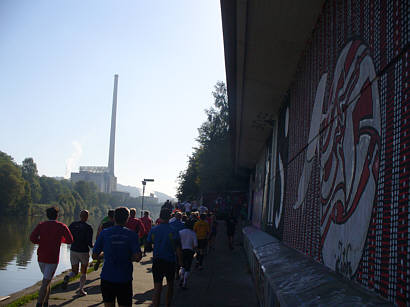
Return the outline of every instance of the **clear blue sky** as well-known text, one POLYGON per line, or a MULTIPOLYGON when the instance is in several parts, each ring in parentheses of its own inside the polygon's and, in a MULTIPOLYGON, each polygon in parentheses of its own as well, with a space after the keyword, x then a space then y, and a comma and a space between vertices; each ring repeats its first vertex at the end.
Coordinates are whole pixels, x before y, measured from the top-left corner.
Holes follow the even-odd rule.
POLYGON ((62 1, 46 0, 0 0, 0 101, 1 105, 0 138, 0 150, 9 154, 20 164, 25 157, 33 157, 41 176, 67 176, 70 171, 77 171, 80 165, 106 166, 108 162, 109 137, 114 73, 119 75, 115 171, 119 183, 141 187, 142 178, 154 178, 156 182, 147 184, 147 188, 175 195, 177 173, 186 168, 188 156, 196 144, 197 129, 205 119, 204 109, 209 108, 213 102, 211 93, 217 80, 225 80, 222 31, 219 0, 152 1, 144 0, 70 0, 62 1))

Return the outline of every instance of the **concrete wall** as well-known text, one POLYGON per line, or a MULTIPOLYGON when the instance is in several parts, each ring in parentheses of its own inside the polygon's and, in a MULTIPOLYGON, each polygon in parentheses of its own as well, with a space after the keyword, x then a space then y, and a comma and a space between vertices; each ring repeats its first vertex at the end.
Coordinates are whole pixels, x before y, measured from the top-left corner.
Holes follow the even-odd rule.
MULTIPOLYGON (((329 0, 325 5, 305 51, 300 60, 297 73, 277 119, 274 136, 275 148, 270 165, 274 183, 269 190, 269 210, 253 207, 253 213, 268 212, 267 224, 261 226, 290 246, 309 256, 333 270, 400 305, 405 305, 410 299, 410 244, 409 240, 410 200, 410 109, 408 85, 409 61, 409 1, 355 0, 329 0)), ((258 184, 254 197, 254 207, 262 207, 262 185, 258 184)), ((264 162, 260 161, 256 170, 256 178, 266 178, 261 172, 264 162)), ((261 218, 253 215, 253 225, 259 226, 261 218)))

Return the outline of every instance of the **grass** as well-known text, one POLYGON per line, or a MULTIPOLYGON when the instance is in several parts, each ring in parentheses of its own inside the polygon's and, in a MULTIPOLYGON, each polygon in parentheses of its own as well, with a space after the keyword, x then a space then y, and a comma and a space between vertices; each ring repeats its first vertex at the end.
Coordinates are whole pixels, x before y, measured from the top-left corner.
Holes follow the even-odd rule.
POLYGON ((22 297, 7 305, 5 306, 8 307, 15 307, 22 306, 28 303, 33 300, 37 299, 38 297, 38 291, 32 294, 26 295, 22 297))
MULTIPOLYGON (((17 307, 22 306, 38 298, 39 292, 37 291, 31 294, 25 295, 6 305, 6 307, 17 307)), ((51 290, 52 290, 60 286, 63 282, 63 280, 60 281, 55 283, 51 286, 51 290)), ((94 267, 95 259, 92 263, 92 265, 88 268, 87 273, 90 273, 94 271, 94 267)), ((70 282, 76 280, 80 278, 80 274, 78 274, 72 278, 70 278, 70 282)))

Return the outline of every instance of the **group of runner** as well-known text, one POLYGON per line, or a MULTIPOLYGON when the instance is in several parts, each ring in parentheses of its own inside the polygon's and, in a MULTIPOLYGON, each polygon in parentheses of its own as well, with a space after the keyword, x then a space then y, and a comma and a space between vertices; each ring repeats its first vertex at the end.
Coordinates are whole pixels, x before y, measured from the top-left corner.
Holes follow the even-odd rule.
MULTIPOLYGON (((39 265, 43 275, 43 279, 36 306, 47 306, 50 292, 50 284, 58 264, 59 252, 61 243, 71 244, 70 257, 72 268, 71 272, 65 276, 62 286, 65 290, 70 279, 81 272, 78 295, 88 295, 84 288, 89 258, 89 252, 92 248, 92 258, 96 260, 93 268, 98 269, 100 263, 104 258, 104 263, 101 273, 101 292, 105 306, 115 306, 115 300, 121 306, 132 306, 132 285, 133 261, 139 262, 146 252, 153 251, 153 259, 152 270, 154 285, 153 305, 159 307, 163 280, 165 276, 167 283, 166 306, 171 304, 173 293, 174 280, 178 280, 180 287, 184 289, 188 289, 188 280, 193 260, 196 259, 195 267, 202 271, 204 267, 204 256, 216 248, 214 244, 218 223, 214 214, 203 205, 198 207, 196 211, 192 211, 192 206, 174 207, 170 202, 166 202, 162 208, 159 217, 154 227, 147 211, 141 219, 135 218, 136 210, 125 207, 119 207, 114 210, 109 210, 107 217, 102 221, 98 230, 95 244, 92 243, 93 235, 92 227, 87 223, 89 212, 85 210, 80 211, 80 220, 71 223, 69 227, 58 221, 58 207, 51 207, 46 210, 48 220, 38 224, 31 234, 30 239, 34 244, 40 244, 37 250, 39 265), (143 254, 140 247, 144 249, 143 254)), ((232 219, 233 231, 236 222, 232 219)), ((229 236, 229 222, 227 222, 229 236)))
POLYGON ((89 215, 88 210, 81 210, 80 215, 80 220, 72 223, 68 226, 58 221, 59 208, 54 206, 47 209, 46 213, 48 220, 38 224, 30 235, 31 242, 39 245, 37 250, 39 266, 43 276, 42 284, 40 288, 36 306, 42 306, 47 307, 49 298, 51 281, 58 266, 60 247, 61 243, 71 244, 70 251, 71 272, 64 277, 62 288, 66 289, 70 279, 77 275, 80 269, 81 275, 79 285, 78 294, 83 296, 88 294, 84 289, 86 281, 86 276, 90 255, 90 249, 94 250, 92 255, 95 260, 94 269, 98 269, 100 263, 104 258, 104 264, 101 276, 101 291, 106 306, 114 306, 116 297, 120 305, 131 306, 132 292, 132 261, 139 261, 142 257, 140 246, 143 245, 152 227, 152 221, 147 210, 142 218, 138 219, 134 216, 137 210, 124 207, 109 210, 107 215, 101 222, 97 232, 95 245, 93 245, 93 229, 87 222, 89 215))
POLYGON ((166 278, 167 283, 166 306, 170 305, 172 300, 174 285, 174 280, 178 280, 179 286, 183 289, 187 289, 189 276, 191 271, 192 264, 195 260, 195 269, 204 270, 204 260, 205 256, 215 249, 215 239, 217 234, 218 222, 214 213, 209 211, 205 205, 198 206, 192 205, 189 202, 173 204, 167 201, 162 207, 160 216, 156 221, 156 225, 149 234, 147 240, 148 246, 153 244, 153 264, 152 269, 154 280, 154 289, 153 306, 159 306, 163 279, 166 278))

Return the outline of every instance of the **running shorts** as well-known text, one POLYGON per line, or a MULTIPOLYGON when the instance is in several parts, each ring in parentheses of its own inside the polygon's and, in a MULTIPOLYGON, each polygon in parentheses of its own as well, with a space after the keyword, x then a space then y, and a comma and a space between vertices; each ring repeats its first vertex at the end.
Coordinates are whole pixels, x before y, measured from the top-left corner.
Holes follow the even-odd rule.
POLYGON ((227 229, 227 235, 230 236, 234 236, 235 232, 235 229, 227 229))
POLYGON ((146 241, 147 237, 147 234, 143 235, 140 239, 140 246, 145 246, 146 241))
POLYGON ((207 246, 207 239, 202 239, 198 240, 198 249, 205 249, 207 246))
POLYGON ((50 280, 53 278, 55 272, 58 265, 58 263, 54 264, 45 263, 43 262, 39 262, 39 266, 41 271, 43 275, 43 279, 50 280))
POLYGON ((175 272, 176 264, 175 262, 169 262, 165 260, 159 258, 155 258, 153 261, 152 270, 154 283, 162 283, 163 277, 165 276, 167 280, 167 283, 172 282, 175 276, 175 272))
POLYGON ((190 271, 194 254, 194 251, 190 249, 184 249, 182 250, 183 258, 183 265, 182 265, 185 270, 186 271, 190 271))
POLYGON ((87 253, 76 252, 71 250, 70 253, 70 259, 71 265, 77 265, 80 263, 83 265, 88 265, 89 261, 89 255, 88 251, 87 253))
POLYGON ((131 306, 132 304, 132 298, 133 294, 132 287, 132 280, 128 282, 122 283, 117 283, 111 282, 101 279, 101 291, 104 303, 110 303, 114 302, 115 304, 115 299, 117 299, 118 305, 131 306))

